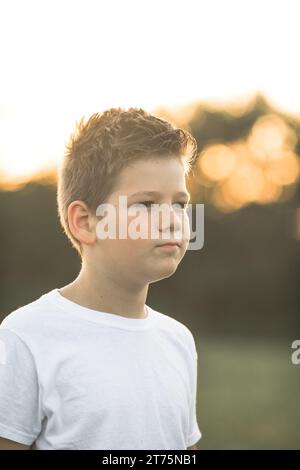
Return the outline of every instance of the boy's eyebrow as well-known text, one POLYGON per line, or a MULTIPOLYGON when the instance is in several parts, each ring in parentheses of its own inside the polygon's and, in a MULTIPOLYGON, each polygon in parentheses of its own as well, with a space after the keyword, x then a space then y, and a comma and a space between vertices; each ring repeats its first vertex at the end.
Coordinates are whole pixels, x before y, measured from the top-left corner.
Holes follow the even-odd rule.
MULTIPOLYGON (((144 195, 153 196, 160 196, 164 195, 160 192, 156 191, 140 191, 130 195, 129 197, 140 196, 146 196, 144 195)), ((190 194, 186 192, 180 191, 175 194, 175 197, 186 196, 188 199, 189 202, 190 198, 190 194)))

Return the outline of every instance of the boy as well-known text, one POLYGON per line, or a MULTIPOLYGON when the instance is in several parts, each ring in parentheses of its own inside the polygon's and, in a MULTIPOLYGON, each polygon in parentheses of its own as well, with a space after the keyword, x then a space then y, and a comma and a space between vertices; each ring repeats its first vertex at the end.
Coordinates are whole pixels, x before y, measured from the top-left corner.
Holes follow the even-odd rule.
MULTIPOLYGON (((145 449, 197 449, 196 444, 201 436, 196 417, 197 353, 192 333, 184 324, 145 305, 149 284, 171 276, 184 256, 189 240, 182 233, 187 220, 186 209, 189 198, 184 178, 196 157, 197 143, 188 132, 176 128, 170 123, 138 108, 112 108, 100 114, 96 113, 86 122, 81 120, 68 145, 64 160, 59 172, 57 198, 59 216, 64 231, 81 257, 81 270, 76 279, 64 287, 56 288, 8 315, 0 325, 0 340, 2 344, 2 360, 0 366, 0 449, 145 449), (116 209, 118 216, 127 216, 127 228, 134 222, 137 208, 141 209, 139 219, 142 227, 148 226, 151 207, 168 206, 170 219, 156 220, 157 236, 144 238, 118 237, 101 238, 98 224, 105 216, 96 210, 103 202, 116 209), (120 196, 126 196, 126 205, 120 208, 120 196)), ((116 229, 120 228, 121 218, 116 217, 116 229)))

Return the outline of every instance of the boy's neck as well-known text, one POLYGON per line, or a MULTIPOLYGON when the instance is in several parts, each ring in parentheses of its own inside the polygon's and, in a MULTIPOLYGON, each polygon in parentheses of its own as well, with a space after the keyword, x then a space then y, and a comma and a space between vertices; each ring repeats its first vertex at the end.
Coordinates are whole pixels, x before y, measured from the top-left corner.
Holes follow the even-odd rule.
POLYGON ((99 276, 99 272, 97 277, 88 275, 87 271, 82 269, 77 278, 69 284, 59 289, 60 294, 72 301, 84 307, 104 312, 115 314, 129 318, 140 319, 145 318, 145 306, 149 284, 142 286, 137 286, 131 287, 127 285, 122 285, 122 283, 115 279, 109 279, 107 275, 99 276))

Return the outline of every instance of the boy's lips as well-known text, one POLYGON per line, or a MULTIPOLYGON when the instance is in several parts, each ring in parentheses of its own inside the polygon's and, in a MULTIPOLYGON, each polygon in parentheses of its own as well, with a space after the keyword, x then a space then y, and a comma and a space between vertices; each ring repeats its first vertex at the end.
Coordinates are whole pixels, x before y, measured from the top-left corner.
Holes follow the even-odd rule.
POLYGON ((182 242, 180 241, 166 241, 162 243, 157 245, 157 247, 168 246, 178 246, 180 248, 182 244, 182 242))

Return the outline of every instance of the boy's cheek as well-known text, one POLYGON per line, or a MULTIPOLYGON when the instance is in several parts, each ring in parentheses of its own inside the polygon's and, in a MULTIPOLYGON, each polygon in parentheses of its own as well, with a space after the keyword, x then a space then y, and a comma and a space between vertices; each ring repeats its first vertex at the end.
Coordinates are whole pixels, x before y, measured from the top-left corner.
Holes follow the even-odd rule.
POLYGON ((149 221, 144 218, 139 218, 138 222, 133 216, 132 218, 128 218, 128 222, 126 230, 127 232, 127 239, 129 243, 133 243, 137 246, 140 245, 142 249, 142 247, 151 246, 155 245, 155 240, 157 241, 159 237, 159 233, 158 229, 152 229, 149 221))

